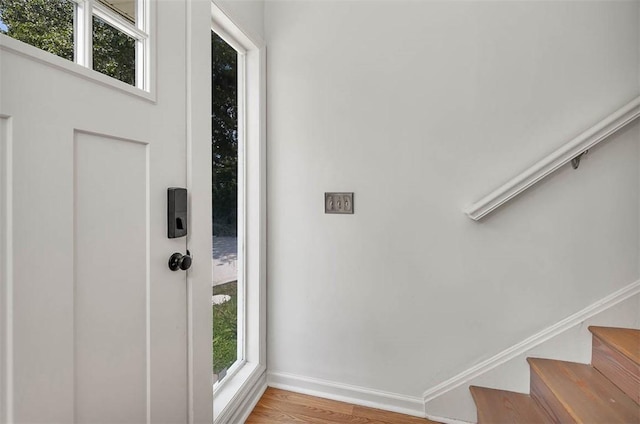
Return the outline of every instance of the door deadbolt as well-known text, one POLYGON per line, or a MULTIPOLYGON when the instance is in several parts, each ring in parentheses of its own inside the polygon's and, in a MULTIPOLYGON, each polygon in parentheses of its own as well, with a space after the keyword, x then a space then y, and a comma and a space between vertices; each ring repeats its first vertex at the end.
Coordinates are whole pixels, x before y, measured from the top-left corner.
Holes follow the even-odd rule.
POLYGON ((167 189, 167 199, 168 203, 167 207, 168 219, 168 238, 177 238, 186 236, 188 233, 188 202, 187 189, 172 187, 167 189))
POLYGON ((171 255, 168 262, 169 269, 173 271, 180 269, 185 271, 189 269, 192 263, 192 258, 188 249, 186 255, 181 255, 183 254, 177 252, 171 255))

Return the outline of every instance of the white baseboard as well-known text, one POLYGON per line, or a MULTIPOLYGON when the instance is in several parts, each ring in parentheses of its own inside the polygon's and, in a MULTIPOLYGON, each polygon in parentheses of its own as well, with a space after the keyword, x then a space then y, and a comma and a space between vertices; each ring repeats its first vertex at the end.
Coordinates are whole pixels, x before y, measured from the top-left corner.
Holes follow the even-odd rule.
POLYGON ((424 404, 462 385, 467 384, 472 380, 485 373, 539 345, 594 316, 639 293, 640 293, 640 280, 638 280, 555 324, 514 345, 486 360, 429 389, 423 393, 424 404))
POLYGON ((420 398, 385 392, 325 380, 278 372, 267 372, 267 386, 276 388, 353 404, 390 411, 425 418, 423 399, 420 398))
POLYGON ((476 424, 473 422, 460 420, 456 419, 437 416, 436 415, 426 414, 426 418, 429 420, 439 423, 446 424, 476 424))
MULTIPOLYGON (((465 407, 454 397, 442 396, 457 389, 461 391, 464 387, 464 396, 470 398, 467 387, 472 381, 489 377, 492 370, 503 370, 503 364, 519 362, 518 357, 547 344, 553 339, 561 335, 565 336, 579 326, 588 324, 587 320, 598 321, 604 315, 612 313, 618 314, 618 310, 612 308, 622 302, 640 294, 640 280, 619 290, 576 313, 545 329, 480 363, 425 391, 422 397, 417 397, 379 391, 367 388, 303 376, 273 371, 267 372, 267 386, 354 404, 425 418, 446 424, 468 424, 475 421, 468 414, 460 413, 465 407), (427 413, 428 403, 436 400, 445 402, 446 406, 434 414, 427 413)), ((514 371, 508 368, 504 370, 508 373, 514 371)), ((629 305, 620 305, 628 309, 629 305)), ((469 401, 474 411, 473 402, 469 401)))

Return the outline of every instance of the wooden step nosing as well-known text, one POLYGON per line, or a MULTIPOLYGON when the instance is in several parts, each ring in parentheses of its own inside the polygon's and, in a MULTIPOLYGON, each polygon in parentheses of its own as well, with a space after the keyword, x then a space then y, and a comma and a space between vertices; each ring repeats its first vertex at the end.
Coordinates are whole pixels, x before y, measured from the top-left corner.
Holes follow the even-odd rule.
MULTIPOLYGON (((561 406, 567 413, 567 414, 577 422, 579 421, 579 416, 575 410, 562 402, 562 398, 557 391, 549 383, 548 379, 545 378, 544 374, 540 372, 540 368, 530 362, 528 357, 527 359, 530 365, 534 370, 536 374, 552 394, 561 406)), ((538 358, 530 358, 535 360, 536 359, 550 360, 552 359, 538 358)), ((538 404, 540 403, 535 399, 538 404)), ((565 361, 559 361, 562 362, 567 362, 565 361)))
POLYGON ((603 343, 601 338, 597 337, 594 339, 601 345, 597 347, 595 342, 592 347, 592 355, 591 364, 594 369, 629 397, 637 403, 640 403, 640 364, 636 363, 632 358, 624 355, 621 351, 613 349, 610 344, 603 343), (614 356, 619 354, 619 357, 614 356))
POLYGON ((592 333, 593 337, 597 338, 600 342, 621 355, 630 361, 635 364, 639 364, 636 360, 636 359, 631 356, 630 356, 623 350, 618 347, 618 345, 611 343, 610 342, 595 334, 593 334, 592 333))
MULTIPOLYGON (((588 364, 577 363, 568 361, 553 360, 541 358, 527 358, 530 364, 531 369, 553 398, 559 402, 559 408, 560 406, 573 421, 578 422, 584 417, 576 407, 569 403, 563 401, 565 393, 561 390, 556 390, 551 382, 553 381, 553 377, 546 378, 541 367, 536 363, 536 359, 543 361, 548 361, 559 362, 569 364, 573 364, 573 366, 587 367, 592 369, 596 373, 590 373, 589 379, 596 379, 603 383, 610 385, 613 390, 619 392, 621 400, 628 398, 630 402, 638 404, 614 383, 596 368, 588 364), (534 361, 529 361, 531 359, 534 361)), ((607 410, 612 410, 610 405, 607 410)))
POLYGON ((573 415, 568 412, 564 407, 557 394, 551 388, 538 372, 534 371, 535 376, 531 376, 530 390, 531 396, 537 405, 551 422, 564 422, 562 416, 567 417, 574 422, 576 421, 573 415), (553 404, 557 404, 563 411, 556 411, 553 404), (539 380, 539 386, 534 387, 533 383, 535 380, 539 380), (548 396, 544 391, 548 391, 548 396))
POLYGON ((488 387, 476 386, 471 385, 469 388, 476 403, 477 417, 478 424, 503 422, 504 423, 534 423, 543 424, 552 423, 545 412, 530 394, 488 387))
POLYGON ((592 336, 597 338, 602 343, 608 346, 612 349, 619 353, 623 356, 629 359, 632 363, 640 364, 634 357, 630 356, 624 351, 620 347, 617 343, 611 342, 600 335, 598 330, 592 330, 595 328, 599 328, 606 329, 610 327, 589 326, 588 328, 592 335, 592 336))
MULTIPOLYGON (((579 421, 579 416, 577 412, 572 408, 564 402, 563 403, 562 398, 556 390, 554 390, 552 386, 538 373, 536 373, 544 384, 552 394, 554 398, 558 401, 559 405, 566 411, 569 416, 577 422, 579 421)), ((540 403, 535 399, 538 404, 540 403)))

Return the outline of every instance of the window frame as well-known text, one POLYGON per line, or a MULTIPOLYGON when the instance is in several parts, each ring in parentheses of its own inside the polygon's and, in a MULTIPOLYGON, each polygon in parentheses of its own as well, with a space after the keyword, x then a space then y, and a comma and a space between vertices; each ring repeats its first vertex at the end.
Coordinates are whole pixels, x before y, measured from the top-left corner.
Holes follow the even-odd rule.
POLYGON ((150 101, 156 102, 155 83, 155 71, 153 66, 155 58, 155 46, 153 41, 155 28, 155 8, 153 0, 137 0, 136 25, 130 23, 113 11, 95 0, 68 0, 74 7, 74 61, 68 60, 29 44, 0 33, 0 49, 7 50, 29 57, 49 66, 68 72, 110 88, 114 88, 150 101), (92 21, 94 15, 135 40, 136 44, 136 84, 132 85, 102 73, 93 70, 92 51, 92 21))
POLYGON ((263 40, 243 32, 224 12, 221 8, 211 2, 211 30, 240 53, 238 57, 238 137, 239 145, 238 170, 239 180, 244 179, 239 205, 243 202, 244 208, 238 215, 243 239, 241 261, 238 266, 243 282, 243 296, 238 325, 243 337, 238 337, 238 353, 242 353, 219 384, 213 386, 213 397, 214 423, 243 422, 266 387, 266 154, 265 143, 266 137, 265 124, 265 46, 263 40))
POLYGON ((150 0, 136 0, 136 20, 135 24, 130 23, 116 12, 107 7, 97 0, 68 0, 75 3, 74 32, 74 40, 75 62, 89 69, 93 69, 93 16, 98 18, 135 41, 136 51, 135 65, 136 75, 134 87, 148 92, 150 90, 149 57, 150 44, 148 11, 150 0))

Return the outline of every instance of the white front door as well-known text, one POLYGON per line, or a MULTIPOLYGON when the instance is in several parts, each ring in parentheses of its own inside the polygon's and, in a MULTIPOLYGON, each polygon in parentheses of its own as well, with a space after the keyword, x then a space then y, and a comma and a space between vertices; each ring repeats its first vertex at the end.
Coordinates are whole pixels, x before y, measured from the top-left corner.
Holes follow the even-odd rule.
MULTIPOLYGON (((188 347, 189 319, 187 272, 169 270, 167 263, 172 252, 186 253, 187 238, 167 238, 167 187, 187 187, 187 141, 193 119, 189 118, 187 21, 192 10, 186 1, 155 1, 150 30, 156 58, 150 62, 155 75, 152 100, 94 79, 88 74, 60 65, 62 60, 0 35, 0 253, 1 257, 0 306, 0 423, 185 423, 193 413, 192 352, 188 347)), ((203 262, 210 252, 202 252, 203 262)))

